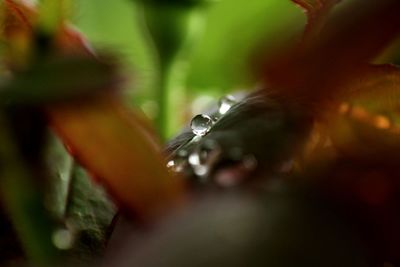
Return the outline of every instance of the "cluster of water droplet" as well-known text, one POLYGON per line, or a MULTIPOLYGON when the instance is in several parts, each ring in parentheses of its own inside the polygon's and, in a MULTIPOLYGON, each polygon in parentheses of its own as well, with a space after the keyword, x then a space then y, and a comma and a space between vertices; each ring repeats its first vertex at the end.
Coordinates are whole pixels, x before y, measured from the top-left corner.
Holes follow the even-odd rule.
MULTIPOLYGON (((195 116, 191 121, 190 126, 194 136, 191 140, 179 147, 171 160, 167 162, 168 169, 176 173, 181 173, 184 175, 195 175, 201 183, 208 181, 209 177, 215 166, 219 161, 223 152, 221 147, 215 139, 208 138, 201 142, 202 138, 208 134, 216 122, 225 115, 237 102, 233 96, 228 95, 221 98, 218 103, 218 108, 217 112, 211 115, 200 114, 195 116)), ((253 155, 245 155, 240 147, 230 147, 227 151, 223 151, 230 159, 239 163, 229 168, 220 170, 216 172, 215 180, 220 186, 228 187, 239 183, 243 176, 255 170, 258 163, 256 159, 253 155)))
POLYGON ((216 121, 228 112, 237 102, 233 96, 227 95, 220 99, 217 113, 212 116, 201 114, 197 115, 191 120, 190 127, 195 136, 190 141, 179 148, 178 149, 173 159, 167 162, 167 168, 174 172, 184 172, 188 167, 197 177, 204 181, 206 180, 213 165, 217 160, 221 150, 217 143, 213 140, 208 140, 203 143, 201 147, 197 147, 199 142, 203 136, 207 135, 216 121), (190 150, 194 147, 193 151, 190 150))

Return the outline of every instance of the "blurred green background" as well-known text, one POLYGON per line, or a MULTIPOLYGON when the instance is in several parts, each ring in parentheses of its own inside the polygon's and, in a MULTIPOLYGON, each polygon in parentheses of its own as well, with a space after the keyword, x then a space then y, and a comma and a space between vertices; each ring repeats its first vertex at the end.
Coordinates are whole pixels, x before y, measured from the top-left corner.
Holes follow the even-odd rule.
POLYGON ((105 51, 117 54, 122 62, 126 74, 129 79, 127 86, 127 100, 144 111, 150 119, 155 121, 162 136, 168 138, 177 133, 184 123, 201 110, 224 94, 237 90, 250 89, 256 85, 257 81, 251 59, 270 51, 284 43, 292 40, 304 27, 305 17, 302 11, 289 0, 265 0, 175 1, 117 0, 100 2, 95 0, 71 0, 71 19, 74 25, 87 36, 92 46, 98 51, 105 51))

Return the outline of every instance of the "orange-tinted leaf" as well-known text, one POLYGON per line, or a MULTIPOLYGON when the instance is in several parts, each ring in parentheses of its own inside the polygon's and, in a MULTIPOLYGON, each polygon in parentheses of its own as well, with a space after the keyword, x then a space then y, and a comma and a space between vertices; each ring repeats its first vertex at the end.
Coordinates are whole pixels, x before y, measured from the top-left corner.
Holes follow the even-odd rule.
POLYGON ((132 211, 145 221, 160 215, 179 202, 182 196, 183 185, 182 180, 170 176, 161 157, 158 147, 150 141, 152 139, 142 121, 131 111, 125 108, 117 98, 107 96, 93 99, 88 102, 67 103, 55 106, 50 106, 47 110, 50 122, 69 148, 74 156, 107 188, 123 207, 132 211))

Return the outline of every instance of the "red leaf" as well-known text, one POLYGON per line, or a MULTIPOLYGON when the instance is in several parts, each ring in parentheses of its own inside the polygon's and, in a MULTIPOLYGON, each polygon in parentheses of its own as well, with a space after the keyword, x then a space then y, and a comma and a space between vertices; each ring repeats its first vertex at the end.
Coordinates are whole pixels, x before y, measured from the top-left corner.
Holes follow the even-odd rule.
MULTIPOLYGON (((386 46, 400 35, 400 17, 398 13, 400 6, 400 1, 395 0, 367 1, 356 0, 354 1, 345 1, 331 12, 322 25, 311 24, 302 41, 279 52, 274 57, 267 59, 264 70, 264 77, 271 88, 278 88, 282 94, 302 101, 305 107, 319 108, 328 101, 342 92, 342 87, 336 86, 349 77, 357 75, 358 69, 363 68, 381 53, 386 46)), ((310 1, 301 1, 304 5, 310 1)))

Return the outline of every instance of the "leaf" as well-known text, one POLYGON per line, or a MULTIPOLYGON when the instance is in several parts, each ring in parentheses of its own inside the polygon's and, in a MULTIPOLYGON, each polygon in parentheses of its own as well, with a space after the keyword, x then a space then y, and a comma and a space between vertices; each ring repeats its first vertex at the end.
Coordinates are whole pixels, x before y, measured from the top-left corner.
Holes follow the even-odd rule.
POLYGON ((102 187, 97 184, 88 177, 86 171, 76 164, 73 169, 71 184, 69 191, 69 195, 65 217, 65 220, 75 235, 75 239, 74 246, 67 252, 69 256, 67 260, 71 265, 75 262, 81 265, 85 263, 86 266, 102 254, 107 244, 108 238, 113 226, 112 221, 116 213, 116 208, 110 200, 102 187))
MULTIPOLYGON (((180 179, 170 177, 156 145, 154 141, 154 135, 150 134, 148 123, 143 119, 125 107, 120 97, 111 94, 99 96, 93 96, 81 101, 68 101, 47 105, 46 111, 51 125, 70 149, 72 153, 101 183, 105 184, 108 191, 130 212, 136 214, 144 221, 148 221, 162 214, 182 199, 183 183, 180 179)), ((75 38, 76 34, 65 28, 60 33, 63 40, 67 41, 61 48, 70 49, 63 52, 75 53, 88 52, 87 47, 82 43, 80 38, 75 38)), ((62 89, 64 85, 55 81, 44 90, 51 94, 51 87, 56 92, 58 87, 62 89)), ((60 64, 58 75, 65 75, 69 65, 60 64)), ((75 90, 74 83, 68 84, 63 92, 68 92, 69 87, 75 90)), ((104 82, 95 86, 103 88, 111 85, 104 82)), ((22 85, 20 93, 29 95, 22 85)), ((89 81, 90 88, 95 81, 89 81)), ((45 74, 38 77, 44 78, 45 74)), ((52 67, 46 70, 51 71, 52 67)), ((77 70, 82 70, 80 66, 77 70)), ((96 68, 96 64, 92 67, 96 68)))
POLYGON ((147 221, 162 214, 182 200, 183 187, 182 180, 170 176, 167 172, 159 150, 151 141, 152 139, 142 121, 133 113, 124 107, 118 98, 107 95, 84 102, 66 103, 48 107, 47 112, 52 126, 70 149, 73 156, 100 182, 105 185, 114 198, 126 209, 138 215, 140 219, 147 221))
POLYGON ((285 48, 274 57, 267 58, 264 70, 265 79, 272 88, 279 88, 282 94, 300 99, 308 105, 320 107, 336 95, 343 93, 342 88, 338 84, 349 77, 357 75, 357 70, 376 58, 400 33, 400 19, 396 12, 400 6, 400 2, 394 0, 376 1, 368 2, 356 0, 342 3, 329 15, 323 28, 319 34, 303 43, 295 45, 290 48, 285 48))
POLYGON ((51 102, 56 102, 71 99, 86 97, 101 92, 101 88, 112 88, 122 80, 117 73, 115 64, 110 60, 96 60, 92 57, 84 56, 55 56, 50 59, 45 60, 32 64, 28 69, 23 72, 16 74, 14 78, 0 86, 0 102, 3 105, 23 105, 36 106, 45 104, 51 102))

